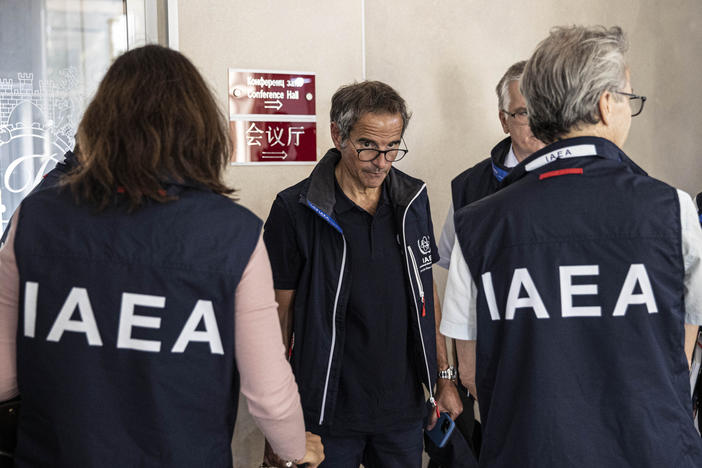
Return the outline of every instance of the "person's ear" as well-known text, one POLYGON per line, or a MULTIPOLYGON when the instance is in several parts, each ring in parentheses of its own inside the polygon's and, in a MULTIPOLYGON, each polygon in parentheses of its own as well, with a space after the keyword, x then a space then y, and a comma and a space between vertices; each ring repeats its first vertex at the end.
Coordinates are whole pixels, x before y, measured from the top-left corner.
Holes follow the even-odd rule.
POLYGON ((332 138, 333 141, 336 149, 340 151, 341 149, 341 143, 342 141, 339 128, 337 124, 335 122, 331 122, 330 125, 330 130, 332 138))
POLYGON ((614 106, 614 101, 615 97, 613 93, 609 91, 605 91, 600 97, 598 104, 598 108, 600 116, 602 123, 606 126, 610 125, 612 121, 612 117, 614 106))
POLYGON ((506 113, 500 110, 498 110, 498 116, 504 132, 506 134, 510 134, 509 129, 507 125, 507 119, 508 117, 506 113))

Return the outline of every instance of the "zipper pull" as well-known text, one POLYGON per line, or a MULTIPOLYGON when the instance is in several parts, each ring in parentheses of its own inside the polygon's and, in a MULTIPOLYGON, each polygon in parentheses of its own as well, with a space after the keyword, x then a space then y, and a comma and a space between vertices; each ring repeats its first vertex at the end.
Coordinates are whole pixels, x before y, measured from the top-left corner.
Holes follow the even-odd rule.
POLYGON ((426 312, 424 296, 422 294, 421 298, 422 306, 422 317, 424 317, 426 316, 426 312))
POLYGON ((437 418, 440 418, 440 413, 438 407, 438 403, 437 405, 436 401, 432 395, 429 400, 431 405, 433 406, 436 412, 437 418))

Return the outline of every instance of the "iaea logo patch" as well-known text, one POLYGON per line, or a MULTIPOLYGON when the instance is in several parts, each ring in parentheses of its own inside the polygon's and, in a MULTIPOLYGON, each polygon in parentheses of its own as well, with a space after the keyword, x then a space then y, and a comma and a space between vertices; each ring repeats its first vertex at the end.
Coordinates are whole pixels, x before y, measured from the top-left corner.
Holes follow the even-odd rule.
POLYGON ((429 236, 426 236, 426 235, 417 241, 419 249, 422 254, 429 254, 430 250, 430 241, 429 236))

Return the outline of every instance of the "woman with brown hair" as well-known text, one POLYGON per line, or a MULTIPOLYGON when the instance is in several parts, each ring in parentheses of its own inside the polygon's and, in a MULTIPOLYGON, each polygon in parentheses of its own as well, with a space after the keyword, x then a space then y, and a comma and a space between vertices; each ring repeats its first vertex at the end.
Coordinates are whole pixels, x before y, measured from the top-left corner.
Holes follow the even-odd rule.
POLYGON ((236 415, 239 387, 247 399, 250 412, 276 451, 292 463, 319 464, 323 458, 320 438, 305 432, 296 384, 284 356, 268 257, 261 239, 261 220, 226 196, 233 192, 221 179, 231 153, 226 123, 210 91, 195 67, 180 53, 158 46, 148 46, 126 52, 112 64, 84 115, 78 131, 77 166, 56 186, 34 192, 21 203, 0 257, 0 400, 23 396, 14 466, 133 466, 232 467, 231 442, 236 415))

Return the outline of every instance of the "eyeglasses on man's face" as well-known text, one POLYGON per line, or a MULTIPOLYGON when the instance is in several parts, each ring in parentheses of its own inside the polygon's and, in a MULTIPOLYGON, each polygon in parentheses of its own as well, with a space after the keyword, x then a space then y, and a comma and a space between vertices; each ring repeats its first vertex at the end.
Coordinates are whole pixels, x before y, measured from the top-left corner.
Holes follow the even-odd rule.
POLYGON ((358 155, 359 160, 366 162, 372 161, 382 154, 387 162, 395 162, 400 160, 409 152, 403 138, 402 143, 406 148, 393 148, 384 150, 380 150, 376 148, 357 148, 349 138, 349 141, 358 155))
POLYGON ((614 91, 618 94, 629 97, 629 103, 631 111, 631 116, 633 117, 638 115, 642 112, 645 102, 647 98, 644 96, 634 94, 621 91, 614 91))
POLYGON ((514 112, 510 112, 506 110, 501 111, 513 119, 517 123, 521 125, 528 125, 528 111, 524 109, 514 112))

